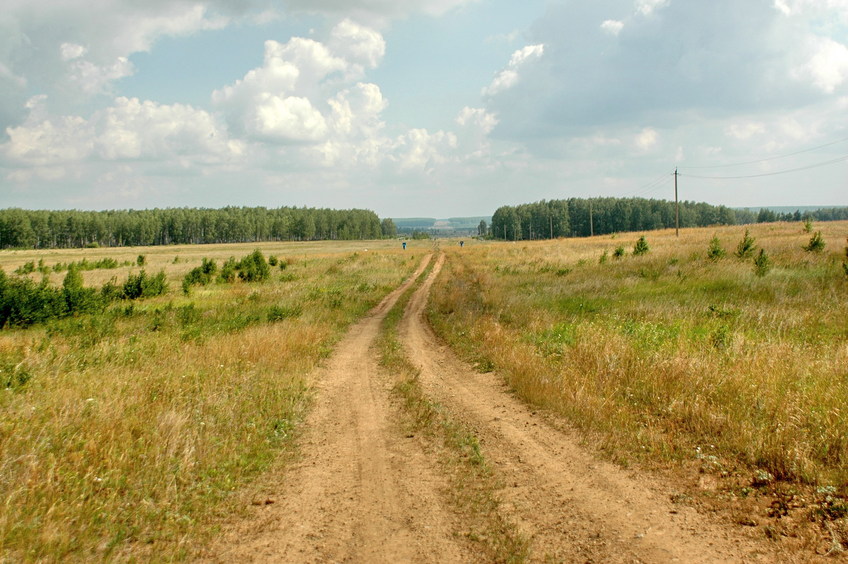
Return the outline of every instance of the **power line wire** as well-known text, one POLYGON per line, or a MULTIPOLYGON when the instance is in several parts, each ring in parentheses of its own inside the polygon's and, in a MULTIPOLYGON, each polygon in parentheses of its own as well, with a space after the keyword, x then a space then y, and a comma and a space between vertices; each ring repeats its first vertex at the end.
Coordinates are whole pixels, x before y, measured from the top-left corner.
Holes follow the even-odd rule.
POLYGON ((663 173, 663 174, 651 181, 635 189, 631 197, 640 197, 655 192, 661 188, 661 183, 669 177, 673 173, 663 173))
POLYGON ((822 167, 827 166, 848 160, 848 154, 844 156, 831 160, 786 170, 750 175, 726 176, 706 176, 686 174, 679 174, 683 176, 690 178, 707 179, 719 180, 742 179, 765 177, 785 174, 822 167))
POLYGON ((844 138, 811 148, 801 150, 791 153, 755 160, 742 162, 717 165, 701 166, 680 166, 679 169, 702 169, 725 168, 762 163, 798 155, 804 153, 811 152, 848 141, 848 138, 844 138))

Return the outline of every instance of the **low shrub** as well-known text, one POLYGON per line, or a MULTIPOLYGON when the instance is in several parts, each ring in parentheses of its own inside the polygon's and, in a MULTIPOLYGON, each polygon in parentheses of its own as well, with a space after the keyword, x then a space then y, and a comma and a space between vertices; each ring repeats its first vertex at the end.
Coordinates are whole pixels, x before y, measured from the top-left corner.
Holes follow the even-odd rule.
POLYGON ((708 248, 707 255, 709 260, 716 261, 722 258, 727 254, 721 245, 720 241, 716 235, 711 240, 708 248))
POLYGON ((813 235, 807 245, 802 248, 806 251, 809 252, 821 253, 825 248, 826 244, 822 236, 821 231, 816 231, 813 235))
POLYGON ((224 264, 221 269, 220 273, 218 277, 218 281, 222 283, 231 283, 235 281, 237 273, 237 263, 234 257, 230 257, 224 264))
POLYGON ((749 258, 752 256, 756 248, 754 238, 750 236, 749 232, 746 228, 743 238, 737 246, 735 254, 739 259, 749 258))
POLYGON ((641 236, 637 241, 634 246, 633 253, 634 256, 638 256, 643 255, 649 252, 649 246, 644 236, 641 236))
POLYGON ((760 249, 758 256, 754 260, 754 271, 756 275, 761 277, 766 275, 771 269, 771 263, 770 259, 766 253, 764 249, 760 249))
POLYGON ((122 287, 121 298, 130 300, 153 297, 165 294, 169 290, 164 271, 160 271, 156 276, 150 276, 142 269, 137 275, 130 274, 127 280, 122 287))
POLYGON ((191 286, 198 285, 203 286, 207 285, 213 281, 217 272, 217 265, 215 261, 204 257, 200 266, 193 269, 185 275, 182 284, 183 293, 188 294, 191 286))
POLYGON ((299 317, 302 313, 302 307, 297 305, 293 306, 282 306, 274 305, 269 309, 268 316, 268 322, 275 322, 286 319, 299 317))
POLYGON ((252 253, 244 258, 239 262, 237 267, 239 271, 238 277, 246 282, 259 282, 267 280, 270 276, 270 268, 264 256, 261 251, 257 249, 252 253))

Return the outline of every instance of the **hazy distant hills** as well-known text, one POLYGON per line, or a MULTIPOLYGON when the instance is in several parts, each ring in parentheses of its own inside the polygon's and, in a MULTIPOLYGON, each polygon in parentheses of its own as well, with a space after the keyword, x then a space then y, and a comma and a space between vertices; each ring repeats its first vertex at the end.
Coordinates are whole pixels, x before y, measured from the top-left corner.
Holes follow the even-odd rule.
POLYGON ((777 206, 743 207, 735 207, 734 210, 745 210, 757 213, 762 209, 766 209, 780 214, 793 213, 796 211, 800 211, 803 215, 804 212, 813 212, 819 210, 840 208, 847 207, 844 205, 833 205, 829 206, 777 206))
POLYGON ((391 218, 397 228, 399 233, 410 233, 416 231, 436 232, 445 234, 450 233, 471 232, 476 234, 479 225, 481 221, 485 221, 487 225, 491 223, 491 216, 478 216, 474 217, 463 217, 443 219, 429 218, 391 218))

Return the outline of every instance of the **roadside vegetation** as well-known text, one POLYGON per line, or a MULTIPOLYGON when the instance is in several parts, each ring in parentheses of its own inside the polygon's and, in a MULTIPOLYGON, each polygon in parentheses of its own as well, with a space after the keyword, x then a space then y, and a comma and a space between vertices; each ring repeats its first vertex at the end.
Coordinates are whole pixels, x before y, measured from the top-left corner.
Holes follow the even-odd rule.
MULTIPOLYGON (((141 266, 161 273, 164 291, 159 295, 102 302, 95 308, 44 319, 28 328, 8 325, 0 334, 0 552, 7 561, 171 561, 190 557, 194 545, 215 532, 215 515, 233 494, 255 477, 290 445, 312 396, 308 375, 352 322, 366 312, 414 270, 421 256, 388 247, 367 251, 358 243, 345 246, 278 244, 254 251, 255 245, 147 249, 144 262, 137 260, 138 248, 113 257, 120 263, 132 262, 120 275, 144 289, 141 266), (233 256, 242 256, 233 281, 212 278, 205 284, 196 283, 211 270, 210 264, 223 265, 233 256), (180 286, 189 277, 188 294, 180 286), (276 256, 273 269, 265 257, 276 256)), ((65 297, 75 294, 97 300, 110 279, 95 271, 83 273, 74 268, 61 278, 22 282, 65 297)), ((99 260, 102 249, 65 253, 14 252, 0 255, 0 265, 10 272, 27 261, 73 262, 92 252, 89 262, 99 260)))
POLYGON ((448 260, 434 289, 428 316, 439 334, 482 371, 497 371, 524 400, 564 415, 620 463, 698 462, 704 471, 720 476, 742 476, 733 495, 744 497, 762 489, 801 488, 783 500, 806 507, 812 520, 831 521, 848 516, 848 356, 848 249, 844 245, 848 222, 836 222, 812 226, 794 222, 751 226, 689 229, 676 238, 673 231, 609 235, 587 239, 488 244, 449 250, 448 260))

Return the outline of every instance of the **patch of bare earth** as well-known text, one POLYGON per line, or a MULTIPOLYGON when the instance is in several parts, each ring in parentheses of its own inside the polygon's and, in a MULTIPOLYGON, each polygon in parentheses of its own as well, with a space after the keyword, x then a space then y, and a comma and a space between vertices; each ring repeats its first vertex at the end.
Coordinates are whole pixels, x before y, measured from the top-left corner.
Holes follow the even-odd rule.
POLYGON ((499 493, 501 508, 531 542, 530 560, 549 562, 754 562, 788 559, 747 535, 742 527, 724 526, 691 508, 671 501, 674 491, 670 485, 598 460, 579 446, 579 440, 567 431, 567 427, 538 414, 512 396, 499 378, 491 374, 480 374, 454 356, 449 349, 441 344, 424 321, 423 314, 430 288, 444 261, 442 254, 426 283, 414 294, 400 327, 401 338, 414 365, 420 368, 419 380, 426 394, 443 404, 458 418, 475 430, 488 462, 500 476, 504 486, 499 493))
POLYGON ((391 294, 364 319, 355 325, 340 343, 317 378, 317 400, 305 426, 298 459, 275 480, 263 480, 270 485, 248 518, 230 526, 203 559, 215 562, 458 562, 474 560, 466 543, 454 535, 458 519, 443 502, 447 481, 418 445, 397 429, 390 400, 392 382, 378 367, 376 356, 370 349, 378 334, 382 319, 429 262, 428 256, 410 280, 391 294))

